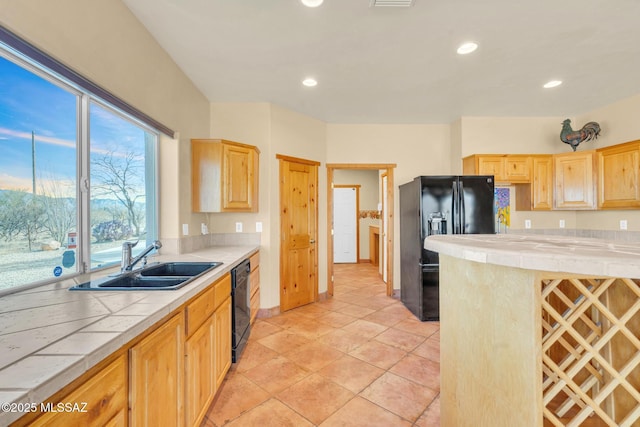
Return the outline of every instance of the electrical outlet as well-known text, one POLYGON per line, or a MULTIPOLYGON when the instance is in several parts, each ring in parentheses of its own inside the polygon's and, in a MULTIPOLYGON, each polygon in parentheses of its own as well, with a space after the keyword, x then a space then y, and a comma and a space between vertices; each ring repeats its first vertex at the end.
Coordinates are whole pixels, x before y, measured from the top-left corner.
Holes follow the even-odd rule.
POLYGON ((619 224, 620 230, 627 230, 628 224, 627 225, 627 220, 620 220, 619 224))
POLYGON ((236 222, 235 227, 236 232, 242 232, 243 228, 243 226, 242 222, 236 222))
POLYGON ((526 219, 524 223, 525 225, 525 229, 531 229, 531 220, 527 219, 527 221, 526 219))
POLYGON ((565 228, 565 221, 564 219, 560 219, 559 222, 559 228, 565 228))
POLYGON ((258 222, 260 221, 256 222, 255 231, 258 232, 262 232, 262 222, 258 222))
POLYGON ((184 236, 188 236, 189 234, 189 225, 187 224, 182 224, 182 232, 184 236))

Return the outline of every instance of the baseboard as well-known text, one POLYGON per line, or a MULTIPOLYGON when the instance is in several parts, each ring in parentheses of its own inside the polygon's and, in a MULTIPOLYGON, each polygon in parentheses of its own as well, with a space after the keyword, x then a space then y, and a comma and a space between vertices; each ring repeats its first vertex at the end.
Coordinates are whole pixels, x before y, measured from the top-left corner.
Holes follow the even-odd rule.
POLYGON ((360 259, 359 258, 358 263, 371 263, 371 260, 369 259, 360 259))
POLYGON ((265 309, 261 308, 259 309, 257 314, 256 317, 261 319, 264 318, 268 318, 276 316, 280 314, 280 308, 281 307, 278 306, 274 307, 265 309))

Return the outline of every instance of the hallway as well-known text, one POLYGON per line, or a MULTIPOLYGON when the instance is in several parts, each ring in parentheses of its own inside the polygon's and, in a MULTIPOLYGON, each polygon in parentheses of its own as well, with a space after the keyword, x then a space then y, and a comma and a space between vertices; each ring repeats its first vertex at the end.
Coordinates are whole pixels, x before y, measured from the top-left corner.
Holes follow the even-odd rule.
POLYGON ((376 266, 364 264, 335 264, 335 294, 333 298, 295 309, 271 318, 259 319, 254 324, 248 344, 239 362, 233 365, 202 424, 207 427, 236 426, 407 426, 434 427, 439 425, 439 324, 435 322, 420 322, 397 300, 385 295, 386 284, 379 277, 376 266))

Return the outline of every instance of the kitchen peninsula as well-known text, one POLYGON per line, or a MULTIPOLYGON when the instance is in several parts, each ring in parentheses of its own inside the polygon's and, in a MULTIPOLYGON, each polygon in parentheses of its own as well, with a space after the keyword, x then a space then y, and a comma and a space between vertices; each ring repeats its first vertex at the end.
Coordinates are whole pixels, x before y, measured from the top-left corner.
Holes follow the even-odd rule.
POLYGON ((431 236, 425 240, 425 248, 440 253, 441 361, 441 425, 445 427, 469 425, 496 426, 525 425, 529 426, 562 425, 578 426, 585 422, 602 420, 604 425, 637 426, 640 419, 640 243, 544 235, 506 235, 477 235, 431 236))

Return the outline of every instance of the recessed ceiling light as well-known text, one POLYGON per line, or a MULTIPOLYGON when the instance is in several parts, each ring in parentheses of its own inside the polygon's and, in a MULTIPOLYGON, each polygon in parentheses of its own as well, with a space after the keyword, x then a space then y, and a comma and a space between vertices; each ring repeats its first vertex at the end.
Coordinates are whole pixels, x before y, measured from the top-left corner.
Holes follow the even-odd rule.
POLYGON ((301 3, 306 6, 309 7, 317 7, 321 5, 322 4, 324 0, 301 0, 301 3))
POLYGON ((471 53, 476 50, 478 47, 477 43, 471 42, 466 42, 459 46, 457 50, 457 53, 462 55, 471 53))
POLYGON ((313 87, 317 85, 317 81, 313 78, 305 78, 302 82, 302 84, 308 87, 313 87))
POLYGON ((562 84, 562 81, 558 80, 551 80, 543 85, 544 88, 553 88, 558 86, 562 84))

